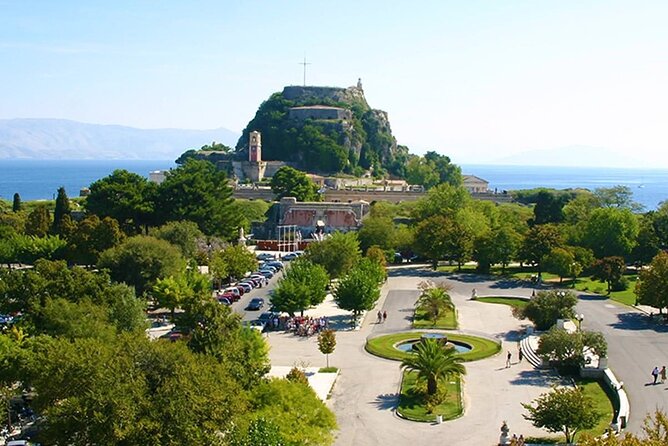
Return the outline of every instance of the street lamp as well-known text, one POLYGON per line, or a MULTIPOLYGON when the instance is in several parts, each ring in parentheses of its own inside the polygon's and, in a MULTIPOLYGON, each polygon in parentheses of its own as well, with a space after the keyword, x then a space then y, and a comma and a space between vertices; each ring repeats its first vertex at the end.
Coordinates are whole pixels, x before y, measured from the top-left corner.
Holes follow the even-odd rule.
POLYGON ((578 330, 581 331, 582 321, 583 323, 584 318, 585 318, 583 314, 578 314, 576 315, 576 319, 578 322, 578 330))

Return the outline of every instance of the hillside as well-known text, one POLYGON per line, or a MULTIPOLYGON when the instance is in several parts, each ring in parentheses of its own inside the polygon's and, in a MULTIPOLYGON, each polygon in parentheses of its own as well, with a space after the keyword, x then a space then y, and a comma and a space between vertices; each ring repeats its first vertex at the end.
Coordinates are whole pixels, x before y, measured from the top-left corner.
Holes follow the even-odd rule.
POLYGON ((254 118, 248 123, 236 145, 237 156, 245 158, 249 132, 256 130, 262 133, 262 159, 267 160, 291 161, 304 170, 326 173, 344 172, 359 175, 367 169, 396 173, 402 170, 408 154, 404 147, 398 146, 392 133, 387 113, 370 107, 365 98, 362 87, 359 83, 357 87, 341 88, 335 87, 289 86, 274 94, 261 104, 254 118))
POLYGON ((143 129, 114 125, 90 124, 67 120, 53 119, 13 119, 0 121, 0 159, 164 159, 173 160, 188 147, 199 147, 213 141, 218 141, 228 145, 233 145, 239 134, 223 128, 208 130, 158 129, 143 129))

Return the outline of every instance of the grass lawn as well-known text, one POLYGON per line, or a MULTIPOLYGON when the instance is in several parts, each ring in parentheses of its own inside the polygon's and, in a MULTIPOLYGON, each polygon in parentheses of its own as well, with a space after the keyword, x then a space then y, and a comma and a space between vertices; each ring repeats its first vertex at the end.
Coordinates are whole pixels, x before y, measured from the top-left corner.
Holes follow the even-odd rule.
POLYGON ((446 397, 444 402, 434 408, 432 413, 428 413, 427 409, 423 402, 423 394, 412 392, 417 380, 417 372, 412 372, 404 371, 402 380, 401 393, 397 410, 398 414, 407 419, 415 421, 427 422, 431 422, 435 421, 437 415, 442 415, 444 420, 449 420, 459 417, 463 411, 463 405, 461 399, 461 382, 460 377, 453 378, 438 384, 441 386, 446 384, 447 392, 446 397))
MULTIPOLYGON (((635 304, 636 298, 634 291, 637 278, 637 274, 625 274, 624 277, 628 280, 629 284, 628 288, 623 291, 614 291, 608 296, 613 300, 630 306, 635 304)), ((579 277, 576 282, 575 289, 581 291, 593 292, 597 294, 607 295, 607 283, 596 280, 593 280, 589 277, 579 277)))
POLYGON ((430 328, 439 329, 456 329, 458 326, 456 314, 456 310, 447 310, 437 319, 435 325, 433 321, 428 320, 426 312, 421 309, 416 309, 414 314, 413 327, 417 329, 426 329, 430 328))
POLYGON ((603 434, 610 425, 614 413, 614 409, 611 397, 607 392, 607 387, 603 386, 601 382, 597 380, 580 378, 576 380, 576 384, 584 389, 586 395, 590 397, 594 402, 594 407, 602 416, 598 424, 593 429, 579 433, 576 439, 579 438, 582 433, 585 432, 593 436, 599 436, 603 434))
POLYGON ((486 303, 501 304, 507 305, 512 307, 523 308, 527 306, 528 300, 521 299, 510 297, 479 297, 475 300, 486 303))
MULTIPOLYGON (((369 353, 386 359, 397 360, 399 361, 409 356, 412 353, 403 352, 393 347, 398 343, 413 339, 419 339, 421 335, 428 332, 406 332, 398 333, 382 336, 367 340, 365 348, 369 353)), ((501 348, 500 344, 494 341, 478 337, 466 335, 447 333, 448 339, 469 344, 473 349, 469 352, 460 354, 464 361, 473 361, 485 358, 493 355, 499 352, 501 348)))

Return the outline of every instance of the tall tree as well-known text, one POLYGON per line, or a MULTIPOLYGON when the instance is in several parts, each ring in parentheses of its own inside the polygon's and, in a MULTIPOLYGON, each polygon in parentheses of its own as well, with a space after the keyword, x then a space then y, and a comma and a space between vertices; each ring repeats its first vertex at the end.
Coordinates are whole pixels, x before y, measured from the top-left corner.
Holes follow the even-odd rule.
POLYGON ((536 265, 539 273, 542 273, 542 262, 545 256, 548 255, 553 248, 563 246, 564 242, 561 234, 559 230, 555 225, 546 224, 533 226, 525 236, 519 254, 521 259, 530 264, 536 265))
POLYGON ((340 308, 353 312, 353 323, 355 323, 359 314, 363 311, 371 310, 380 296, 380 291, 378 279, 371 276, 364 269, 358 268, 353 268, 349 273, 340 280, 334 294, 335 300, 340 308))
POLYGON ((318 187, 305 173, 289 166, 283 166, 276 171, 271 181, 271 186, 272 190, 278 199, 289 196, 297 199, 297 201, 321 201, 321 197, 318 193, 318 187))
POLYGON ((100 257, 98 264, 100 268, 108 269, 112 279, 135 287, 137 294, 141 295, 152 287, 158 279, 181 274, 185 268, 185 263, 178 249, 165 241, 146 236, 136 236, 128 239, 119 245, 103 252, 100 257))
POLYGON ((577 302, 577 297, 573 292, 569 291, 552 290, 550 291, 541 291, 529 301, 525 308, 519 311, 519 315, 523 318, 527 318, 533 322, 538 330, 544 330, 548 329, 556 323, 557 319, 572 319, 575 315, 574 309, 577 302))
POLYGON ((271 300, 273 305, 280 311, 286 312, 292 315, 299 310, 303 313, 305 309, 323 302, 327 294, 326 289, 329 282, 329 278, 325 269, 321 266, 313 263, 305 258, 300 258, 292 262, 286 273, 279 281, 277 286, 274 290, 271 300))
POLYGON ((426 196, 417 201, 413 210, 412 215, 416 220, 421 221, 435 215, 450 217, 455 217, 459 210, 470 205, 472 200, 469 193, 462 187, 455 187, 449 184, 445 183, 430 189, 426 196))
POLYGON ((607 284, 607 291, 609 295, 612 290, 613 285, 619 282, 623 275, 625 268, 625 263, 623 258, 614 256, 609 257, 605 257, 596 261, 593 268, 594 270, 594 277, 606 282, 607 284))
POLYGON ((231 212, 233 203, 232 190, 223 171, 217 169, 211 162, 190 159, 177 168, 169 171, 164 181, 159 188, 158 202, 164 221, 178 221, 187 220, 195 222, 206 235, 219 235, 231 240, 236 237, 241 219, 239 215, 231 212))
POLYGON ((51 226, 51 222, 50 213, 45 205, 39 205, 28 214, 25 229, 26 234, 41 237, 46 236, 51 226))
POLYGON ((619 185, 607 188, 596 188, 593 195, 598 199, 600 206, 607 208, 627 209, 633 212, 642 212, 643 206, 633 200, 633 193, 630 187, 622 185, 619 185))
POLYGON ((116 219, 123 228, 137 234, 141 233, 142 227, 147 227, 154 222, 155 204, 155 198, 157 186, 138 174, 132 173, 126 170, 115 170, 112 174, 91 184, 90 193, 85 200, 84 205, 87 211, 100 217, 110 217, 116 219))
POLYGON ((178 247, 181 251, 184 258, 189 259, 193 258, 197 251, 198 241, 205 237, 195 222, 188 221, 173 221, 151 231, 151 235, 159 239, 165 240, 178 247))
POLYGON ((353 232, 344 233, 340 232, 336 232, 322 241, 310 243, 306 251, 306 257, 313 263, 323 266, 332 280, 346 274, 358 261, 361 257, 359 241, 356 234, 353 232))
POLYGON ((647 269, 642 269, 639 273, 639 279, 636 285, 635 291, 638 297, 639 303, 657 308, 661 312, 664 307, 668 307, 668 253, 662 252, 654 257, 647 269))
POLYGON ((365 252, 372 246, 377 246, 384 250, 390 250, 395 248, 395 241, 394 236, 395 228, 392 219, 387 217, 368 217, 363 220, 363 224, 358 233, 358 237, 360 242, 360 246, 363 252, 365 252))
POLYGON ((71 212, 69 199, 67 195, 64 187, 60 187, 57 192, 57 196, 55 204, 54 216, 53 225, 53 233, 60 233, 60 228, 63 218, 67 215, 69 216, 71 212))
POLYGON ((17 212, 21 211, 22 207, 21 197, 20 196, 18 192, 13 195, 12 211, 16 213, 17 212))
POLYGON ((533 404, 521 404, 529 413, 523 417, 532 422, 534 426, 546 429, 550 432, 562 432, 566 438, 566 443, 573 443, 577 433, 581 430, 594 428, 602 416, 596 409, 593 400, 585 394, 582 388, 554 387, 551 392, 542 395, 533 401, 533 404))
POLYGON ((592 249, 597 258, 616 256, 624 257, 629 254, 635 245, 638 236, 639 228, 638 219, 629 209, 609 208, 601 208, 593 210, 586 225, 582 240, 583 245, 592 249))
POLYGON ((555 247, 544 257, 543 261, 545 270, 558 275, 560 279, 560 283, 562 283, 564 277, 574 277, 575 259, 574 254, 567 249, 559 247, 555 247))
POLYGON ((246 246, 240 245, 230 245, 222 250, 214 252, 211 261, 211 267, 215 278, 220 280, 225 278, 234 279, 242 278, 247 273, 255 270, 259 266, 255 256, 246 246))
POLYGON ((451 346, 444 346, 437 341, 432 339, 425 339, 416 344, 414 354, 402 360, 401 367, 407 370, 417 372, 419 380, 425 380, 427 383, 427 395, 435 395, 438 391, 438 383, 442 380, 454 376, 466 374, 466 370, 461 363, 461 357, 457 356, 456 350, 451 346))

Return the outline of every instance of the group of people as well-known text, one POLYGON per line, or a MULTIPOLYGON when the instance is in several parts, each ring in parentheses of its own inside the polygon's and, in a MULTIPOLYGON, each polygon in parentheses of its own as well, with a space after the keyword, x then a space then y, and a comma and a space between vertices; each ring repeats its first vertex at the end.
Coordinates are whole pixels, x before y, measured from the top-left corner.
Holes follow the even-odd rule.
POLYGON ((385 311, 378 311, 377 316, 377 324, 383 323, 386 321, 387 317, 387 312, 385 311))
MULTIPOLYGON (((510 367, 512 363, 512 354, 509 350, 507 353, 506 360, 506 368, 510 367)), ((524 358, 524 354, 522 350, 521 345, 518 350, 518 355, 519 361, 517 362, 522 362, 523 358, 524 358)))
POLYGON ((667 373, 666 366, 663 366, 660 370, 657 365, 652 371, 651 374, 653 378, 653 384, 657 384, 657 380, 658 380, 660 376, 660 382, 663 383, 666 381, 666 377, 667 373))
POLYGON ((310 336, 328 328, 329 322, 326 316, 314 318, 308 316, 304 317, 300 316, 286 318, 284 326, 286 331, 290 331, 299 336, 310 336))

